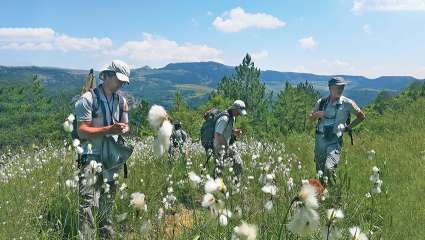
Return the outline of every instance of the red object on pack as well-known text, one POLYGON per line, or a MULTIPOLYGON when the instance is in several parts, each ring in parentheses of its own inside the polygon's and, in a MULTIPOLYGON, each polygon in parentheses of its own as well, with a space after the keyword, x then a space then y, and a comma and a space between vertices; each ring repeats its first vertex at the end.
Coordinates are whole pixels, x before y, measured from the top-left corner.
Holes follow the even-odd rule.
POLYGON ((317 194, 318 200, 319 198, 323 193, 325 189, 322 185, 318 179, 311 178, 309 179, 308 180, 309 184, 313 186, 315 189, 317 194))

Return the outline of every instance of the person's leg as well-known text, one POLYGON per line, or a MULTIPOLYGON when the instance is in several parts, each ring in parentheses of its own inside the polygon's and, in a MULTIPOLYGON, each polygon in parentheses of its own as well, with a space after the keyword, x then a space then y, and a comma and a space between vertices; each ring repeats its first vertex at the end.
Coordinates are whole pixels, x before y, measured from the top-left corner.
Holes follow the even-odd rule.
POLYGON ((235 183, 239 183, 240 181, 243 169, 243 164, 242 159, 238 151, 232 147, 229 150, 229 157, 231 158, 232 162, 232 166, 235 178, 235 183))
POLYGON ((328 178, 330 182, 330 184, 335 184, 336 182, 336 169, 340 160, 341 148, 338 143, 335 143, 328 146, 326 152, 327 150, 327 154, 325 164, 325 174, 328 178))
POLYGON ((226 153, 225 154, 224 150, 220 151, 216 151, 215 149, 213 156, 214 164, 214 169, 213 176, 214 178, 221 177, 222 177, 224 166, 224 157, 226 153))
POLYGON ((325 140, 319 135, 316 136, 314 155, 316 156, 314 156, 316 165, 316 172, 317 174, 320 170, 322 172, 322 176, 320 177, 319 177, 322 184, 324 184, 324 178, 323 180, 324 175, 323 174, 325 171, 325 165, 327 153, 326 151, 327 147, 327 144, 325 140))
POLYGON ((108 181, 109 187, 109 192, 106 192, 103 190, 99 200, 99 224, 100 238, 103 239, 114 239, 115 235, 112 224, 112 210, 114 202, 114 200, 116 192, 116 187, 115 183, 113 181, 109 182, 108 181))
POLYGON ((96 223, 94 213, 95 207, 98 206, 98 197, 99 195, 97 191, 96 181, 93 182, 94 178, 98 178, 97 174, 85 174, 86 171, 88 171, 88 163, 92 159, 86 159, 82 164, 80 176, 79 181, 79 235, 80 239, 95 239, 96 235, 96 223))

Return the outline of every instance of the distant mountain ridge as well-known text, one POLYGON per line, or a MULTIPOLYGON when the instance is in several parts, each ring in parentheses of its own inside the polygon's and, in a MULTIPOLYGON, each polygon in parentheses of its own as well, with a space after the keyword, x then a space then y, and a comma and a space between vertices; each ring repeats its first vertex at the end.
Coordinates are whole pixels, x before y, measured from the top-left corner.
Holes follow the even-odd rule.
MULTIPOLYGON (((148 66, 132 69, 130 78, 132 84, 125 86, 124 91, 133 96, 136 100, 142 98, 154 103, 162 104, 166 106, 170 105, 174 96, 175 91, 179 88, 188 103, 193 106, 197 105, 206 99, 209 92, 216 87, 219 81, 225 76, 229 76, 234 74, 234 67, 215 62, 188 62, 186 63, 171 63, 161 68, 151 68, 148 66)), ((42 80, 43 85, 46 87, 48 93, 69 92, 77 92, 81 89, 85 76, 89 70, 68 69, 30 66, 26 67, 12 67, 0 66, 0 84, 18 84, 27 81, 33 74, 37 74, 42 80)), ((346 90, 345 95, 354 99, 361 105, 365 105, 374 99, 379 92, 383 90, 396 93, 403 89, 418 79, 408 76, 385 76, 374 79, 370 79, 362 76, 342 75, 338 75, 346 78, 350 83, 346 90)), ((285 72, 267 70, 261 72, 261 78, 269 89, 275 92, 279 92, 287 81, 292 84, 296 84, 306 81, 311 83, 318 90, 324 95, 327 91, 327 82, 330 76, 307 73, 285 72)))

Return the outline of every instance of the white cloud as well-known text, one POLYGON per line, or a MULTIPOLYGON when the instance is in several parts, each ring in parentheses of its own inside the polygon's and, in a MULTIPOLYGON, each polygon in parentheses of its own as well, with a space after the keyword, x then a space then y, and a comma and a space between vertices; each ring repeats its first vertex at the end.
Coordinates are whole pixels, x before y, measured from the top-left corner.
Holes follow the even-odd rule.
POLYGON ((174 41, 166 39, 162 37, 153 35, 148 33, 143 33, 143 40, 139 41, 130 41, 126 42, 117 49, 110 52, 110 55, 126 57, 137 64, 151 64, 155 65, 160 64, 165 64, 171 62, 202 61, 215 61, 222 62, 222 52, 214 48, 204 45, 188 43, 180 44, 174 41))
POLYGON ((54 39, 55 33, 52 29, 48 28, 0 28, 0 43, 5 42, 39 42, 50 41, 54 39))
POLYGON ((304 73, 309 72, 305 66, 303 65, 298 65, 294 67, 291 71, 293 72, 304 73))
POLYGON ((299 46, 304 49, 310 49, 314 48, 317 44, 312 36, 308 37, 299 39, 299 46))
POLYGON ((64 34, 56 33, 52 28, 0 28, 0 49, 5 50, 35 50, 44 51, 48 50, 75 51, 92 51, 105 49, 112 46, 112 41, 108 38, 79 38, 68 36, 64 34))
POLYGON ((425 0, 354 0, 353 5, 351 11, 355 13, 361 13, 365 11, 425 11, 425 0))
POLYGON ((256 61, 264 59, 268 57, 269 55, 268 51, 266 50, 262 50, 260 51, 251 53, 251 56, 254 61, 256 61))
POLYGON ((285 27, 286 23, 271 15, 264 13, 249 13, 245 12, 242 8, 238 7, 233 9, 229 12, 225 12, 221 17, 216 17, 213 22, 213 26, 218 30, 224 32, 238 32, 244 29, 251 28, 273 29, 281 27, 285 27))
POLYGON ((363 32, 367 34, 371 34, 372 33, 371 28, 368 24, 366 24, 362 26, 362 28, 363 32))

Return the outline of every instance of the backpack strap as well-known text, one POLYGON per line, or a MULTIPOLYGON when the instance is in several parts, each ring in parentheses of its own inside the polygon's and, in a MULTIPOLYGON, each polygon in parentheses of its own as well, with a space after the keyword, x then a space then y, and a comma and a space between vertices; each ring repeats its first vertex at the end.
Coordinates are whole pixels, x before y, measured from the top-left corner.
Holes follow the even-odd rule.
POLYGON ((326 107, 327 106, 329 101, 329 97, 324 97, 320 99, 319 104, 319 108, 318 110, 320 111, 324 111, 326 107))
POLYGON ((99 109, 99 104, 100 106, 103 114, 104 124, 102 125, 106 126, 108 125, 106 115, 106 109, 104 105, 103 103, 102 105, 99 88, 94 88, 96 89, 91 89, 90 91, 92 95, 93 102, 92 105, 92 117, 95 117, 95 115, 98 109, 99 109))
POLYGON ((119 102, 119 122, 123 121, 122 120, 122 118, 124 111, 125 100, 123 96, 122 95, 117 93, 118 98, 119 102))
MULTIPOLYGON (((327 106, 329 101, 329 97, 324 97, 320 98, 319 102, 319 106, 318 111, 323 111, 325 110, 327 106)), ((321 121, 321 119, 320 117, 317 121, 316 129, 316 133, 320 133, 319 130, 319 125, 321 121)))

